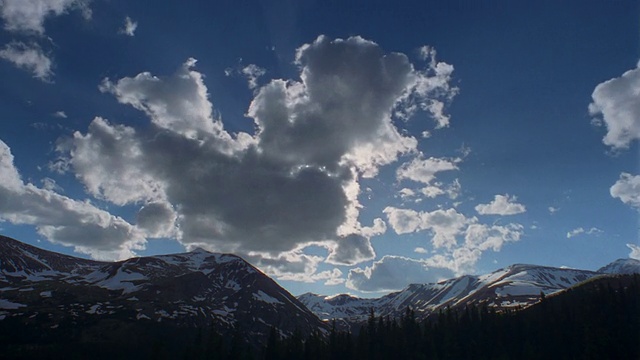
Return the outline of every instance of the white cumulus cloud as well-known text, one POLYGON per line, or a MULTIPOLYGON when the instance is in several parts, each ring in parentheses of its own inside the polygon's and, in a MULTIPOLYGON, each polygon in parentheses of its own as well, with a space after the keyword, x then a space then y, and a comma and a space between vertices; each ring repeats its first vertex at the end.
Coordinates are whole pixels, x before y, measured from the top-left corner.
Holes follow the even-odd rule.
POLYGON ((640 175, 634 175, 622 172, 619 179, 610 189, 610 193, 612 197, 620 199, 624 203, 636 209, 640 209, 640 175))
POLYGON ((456 164, 459 160, 451 160, 431 157, 427 159, 416 158, 398 168, 397 173, 397 179, 400 180, 406 179, 415 181, 420 183, 429 184, 434 180, 437 173, 445 171, 457 170, 458 168, 456 164))
POLYGON ((596 124, 600 121, 600 115, 607 128, 607 133, 603 139, 604 144, 616 148, 628 148, 632 141, 640 139, 640 66, 624 73, 620 77, 611 79, 597 85, 592 94, 593 101, 589 106, 589 111, 592 116, 596 117, 596 124))
MULTIPOLYGON (((438 252, 423 261, 430 266, 449 269, 457 274, 461 274, 471 271, 484 252, 490 250, 497 252, 501 250, 505 243, 519 241, 524 231, 522 225, 515 223, 511 223, 504 225, 489 225, 481 223, 476 217, 468 218, 454 209, 444 210, 440 209, 429 212, 419 212, 414 210, 389 207, 383 209, 388 218, 389 224, 397 234, 402 234, 414 232, 429 231, 432 248, 438 252)), ((417 247, 414 252, 428 254, 429 250, 423 247, 417 247)))
POLYGON ((94 258, 101 259, 117 260, 131 257, 135 255, 135 250, 143 249, 146 242, 143 232, 121 218, 110 214, 86 201, 79 201, 60 195, 49 187, 40 188, 30 183, 24 183, 13 163, 13 156, 8 146, 0 139, 0 219, 15 224, 26 224, 36 226, 38 233, 53 242, 68 246, 73 246, 76 252, 88 254, 94 258))
POLYGON ((484 215, 513 215, 522 213, 526 212, 526 208, 524 205, 517 203, 517 196, 509 196, 508 194, 502 195, 495 195, 495 196, 493 201, 487 204, 480 204, 475 207, 475 209, 479 214, 484 215))
POLYGON ((463 214, 459 213, 453 208, 445 210, 440 209, 429 212, 419 212, 409 209, 403 209, 392 207, 387 207, 382 211, 388 216, 388 222, 397 234, 402 234, 426 230, 430 230, 433 235, 431 241, 435 248, 439 248, 443 247, 450 248, 456 245, 457 242, 456 237, 468 223, 467 219, 463 214))

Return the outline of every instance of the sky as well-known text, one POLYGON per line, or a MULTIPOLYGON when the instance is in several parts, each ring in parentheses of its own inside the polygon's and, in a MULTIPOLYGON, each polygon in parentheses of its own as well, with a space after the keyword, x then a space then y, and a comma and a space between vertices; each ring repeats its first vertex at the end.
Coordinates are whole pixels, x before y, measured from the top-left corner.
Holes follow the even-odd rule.
POLYGON ((400 290, 411 283, 435 282, 465 274, 483 274, 518 262, 595 270, 619 258, 640 258, 640 1, 268 1, 158 1, 153 4, 120 0, 0 0, 0 234, 49 250, 86 258, 108 260, 189 251, 197 248, 240 255, 296 295, 308 292, 330 295, 340 293, 369 297, 400 290))

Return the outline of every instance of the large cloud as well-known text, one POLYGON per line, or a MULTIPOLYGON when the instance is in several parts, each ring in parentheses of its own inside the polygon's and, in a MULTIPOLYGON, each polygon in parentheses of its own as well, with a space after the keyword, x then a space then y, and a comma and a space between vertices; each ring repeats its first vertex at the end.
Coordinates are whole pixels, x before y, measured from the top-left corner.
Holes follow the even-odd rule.
POLYGON ((640 210, 640 175, 633 175, 622 172, 619 179, 610 189, 610 193, 612 197, 620 199, 623 203, 640 210))
POLYGON ((35 225, 40 234, 53 242, 74 247, 77 252, 88 254, 95 258, 104 259, 121 259, 134 256, 134 250, 143 248, 145 241, 143 232, 139 230, 124 220, 94 206, 86 201, 77 201, 58 194, 51 190, 37 187, 30 183, 24 183, 13 163, 13 157, 8 146, 0 140, 0 219, 16 224, 24 224, 35 225))
POLYGON ((441 74, 433 57, 426 70, 416 70, 404 54, 384 53, 377 44, 359 37, 331 40, 322 36, 312 43, 301 46, 295 56, 301 80, 272 80, 256 91, 247 114, 256 124, 256 133, 227 133, 221 118, 215 118, 203 75, 194 69, 196 61, 191 58, 171 76, 157 76, 147 72, 116 80, 105 79, 99 87, 103 92, 113 94, 120 103, 127 104, 143 112, 150 118, 152 126, 142 131, 95 117, 86 133, 76 132, 71 139, 61 142, 59 149, 90 194, 114 204, 139 206, 138 225, 149 237, 173 234, 186 246, 202 246, 219 251, 233 251, 251 256, 253 260, 284 276, 276 265, 294 259, 303 266, 297 269, 307 276, 317 258, 303 256, 300 249, 313 244, 327 248, 329 263, 353 264, 375 257, 369 238, 385 231, 384 221, 376 219, 370 228, 359 223, 359 177, 375 176, 380 166, 392 163, 402 154, 415 153, 417 139, 402 134, 392 120, 394 114, 414 104, 449 100, 455 93, 441 74))
POLYGON ((601 116, 605 123, 608 131, 603 140, 605 144, 615 148, 627 148, 632 141, 640 139, 640 68, 636 68, 626 72, 620 77, 611 79, 596 86, 592 95, 593 102, 589 106, 589 111, 592 116, 601 116))

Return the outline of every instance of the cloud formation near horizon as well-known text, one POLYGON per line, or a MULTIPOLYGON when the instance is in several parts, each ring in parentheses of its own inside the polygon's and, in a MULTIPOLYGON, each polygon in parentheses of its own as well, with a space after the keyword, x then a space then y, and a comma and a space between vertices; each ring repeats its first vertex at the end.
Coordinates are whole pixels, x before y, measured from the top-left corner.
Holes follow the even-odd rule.
POLYGON ((8 146, 0 139, 0 200, 0 219, 16 224, 26 224, 35 226, 39 234, 54 243, 74 247, 76 252, 90 255, 96 259, 122 259, 134 256, 134 250, 142 249, 146 242, 143 233, 123 219, 98 208, 87 201, 78 201, 59 194, 47 186, 40 188, 30 183, 24 183, 14 165, 14 159, 8 146))

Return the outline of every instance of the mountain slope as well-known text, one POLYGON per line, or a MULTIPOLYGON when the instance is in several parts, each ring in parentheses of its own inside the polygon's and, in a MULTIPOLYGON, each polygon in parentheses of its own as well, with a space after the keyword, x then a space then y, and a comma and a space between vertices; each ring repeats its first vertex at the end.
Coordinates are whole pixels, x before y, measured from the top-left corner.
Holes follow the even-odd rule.
MULTIPOLYGON (((19 319, 22 324, 45 333, 55 331, 62 323, 77 326, 102 322, 165 324, 178 328, 211 328, 222 334, 240 333, 246 341, 257 345, 265 342, 271 328, 278 328, 285 337, 296 332, 302 336, 325 330, 325 325, 294 297, 261 272, 237 256, 211 253, 198 249, 188 253, 136 258, 118 262, 102 262, 82 259, 50 252, 30 246, 9 238, 0 236, 0 328, 6 319, 19 319)), ((99 332, 106 329, 95 329, 99 332)))
POLYGON ((610 274, 640 274, 640 260, 629 258, 624 259, 619 259, 603 267, 598 270, 599 273, 610 274))

